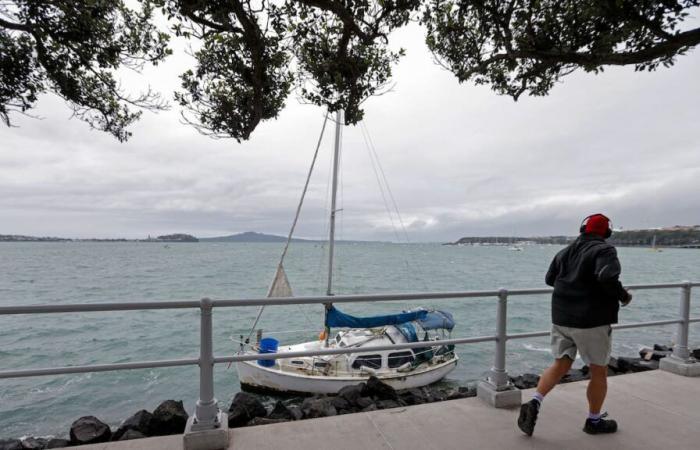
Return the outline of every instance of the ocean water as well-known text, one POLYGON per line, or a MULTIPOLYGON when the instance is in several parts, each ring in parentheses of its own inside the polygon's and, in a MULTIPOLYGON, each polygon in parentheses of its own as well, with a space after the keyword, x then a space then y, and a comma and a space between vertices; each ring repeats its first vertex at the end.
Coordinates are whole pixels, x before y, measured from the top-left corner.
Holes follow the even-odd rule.
MULTIPOLYGON (((155 301, 264 297, 281 251, 281 244, 196 243, 192 244, 114 243, 1 243, 0 248, 0 306, 10 305, 155 301)), ((197 310, 150 311, 0 316, 0 370, 198 357, 199 314, 197 310)), ((530 246, 518 253, 503 247, 462 247, 433 244, 341 244, 337 246, 335 291, 340 294, 422 291, 444 291, 542 287, 548 264, 560 246, 530 246)), ((198 368, 184 367, 0 380, 0 439, 28 435, 66 435, 71 422, 82 415, 95 415, 113 426, 139 409, 154 409, 160 401, 171 398, 184 401, 188 410, 192 409, 198 393, 198 368)), ((700 251, 668 248, 659 253, 639 248, 623 248, 618 250, 623 266, 623 281, 627 284, 700 280, 700 251)), ((392 312, 421 305, 451 310, 458 322, 452 337, 486 335, 495 332, 496 299, 476 299, 343 305, 343 311, 360 315, 392 312)), ((322 308, 318 306, 267 307, 259 326, 267 335, 289 343, 314 339, 322 329, 322 308)), ((292 246, 285 265, 295 295, 317 295, 325 292, 327 247, 306 242, 292 246)), ((669 319, 678 316, 679 290, 637 292, 632 304, 620 312, 621 322, 669 319)), ((215 354, 232 355, 239 346, 231 339, 249 333, 257 308, 228 308, 214 310, 215 354)), ((549 297, 545 296, 511 297, 508 308, 509 332, 547 330, 550 324, 549 297)), ((549 362, 548 338, 510 341, 508 345, 507 364, 511 374, 541 371, 549 362)), ((482 377, 492 364, 493 343, 457 346, 461 362, 446 382, 463 384, 482 377)), ((674 341, 675 326, 622 330, 614 336, 614 354, 635 355, 641 346, 674 341)), ((221 405, 225 408, 239 388, 235 367, 215 366, 215 391, 221 405)), ((691 345, 700 346, 700 325, 691 327, 691 345)), ((700 315, 700 292, 693 301, 692 315, 700 315)))

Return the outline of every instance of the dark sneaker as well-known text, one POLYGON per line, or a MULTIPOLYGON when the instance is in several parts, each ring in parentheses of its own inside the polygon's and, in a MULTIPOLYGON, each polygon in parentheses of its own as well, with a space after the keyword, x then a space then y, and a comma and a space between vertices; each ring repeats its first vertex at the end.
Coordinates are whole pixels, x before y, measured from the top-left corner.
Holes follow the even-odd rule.
POLYGON ((590 419, 587 419, 584 426, 583 431, 589 434, 602 434, 615 433, 617 430, 617 422, 614 420, 607 420, 602 418, 597 421, 594 421, 590 419))
POLYGON ((539 403, 533 399, 528 402, 521 405, 519 417, 517 422, 520 429, 528 436, 532 436, 536 422, 539 410, 539 403))

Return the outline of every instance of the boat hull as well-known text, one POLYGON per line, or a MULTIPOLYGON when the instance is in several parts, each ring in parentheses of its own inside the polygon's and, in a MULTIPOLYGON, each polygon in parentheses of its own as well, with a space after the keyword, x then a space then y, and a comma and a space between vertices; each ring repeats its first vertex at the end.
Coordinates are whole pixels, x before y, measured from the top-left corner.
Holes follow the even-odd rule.
MULTIPOLYGON (((303 394, 334 394, 344 387, 366 381, 371 375, 346 377, 300 375, 283 371, 275 367, 268 368, 260 366, 254 361, 237 362, 239 378, 242 387, 252 390, 284 393, 303 394)), ((455 355, 455 358, 445 362, 406 373, 400 373, 376 374, 377 378, 396 389, 408 389, 428 385, 441 380, 456 367, 458 359, 455 355)))

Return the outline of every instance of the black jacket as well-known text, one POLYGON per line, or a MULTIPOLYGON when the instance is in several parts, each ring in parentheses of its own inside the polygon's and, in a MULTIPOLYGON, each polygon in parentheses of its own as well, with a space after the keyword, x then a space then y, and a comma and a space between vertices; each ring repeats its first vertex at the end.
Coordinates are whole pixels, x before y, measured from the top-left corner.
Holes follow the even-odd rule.
POLYGON ((625 300, 628 295, 619 280, 621 269, 615 248, 600 237, 584 233, 572 243, 557 254, 551 264, 545 279, 547 284, 554 287, 552 298, 552 322, 557 325, 579 328, 590 328, 603 325, 617 323, 618 319, 619 302, 625 300))

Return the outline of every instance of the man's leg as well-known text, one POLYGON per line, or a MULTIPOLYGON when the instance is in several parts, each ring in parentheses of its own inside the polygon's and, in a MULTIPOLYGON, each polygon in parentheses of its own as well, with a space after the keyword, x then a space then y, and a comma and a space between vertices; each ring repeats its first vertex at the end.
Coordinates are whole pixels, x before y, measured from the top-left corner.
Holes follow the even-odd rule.
POLYGON ((589 412, 595 415, 600 414, 607 392, 607 366, 601 366, 593 364, 589 365, 590 373, 590 379, 587 390, 587 395, 589 406, 589 412))
POLYGON ((573 364, 573 360, 567 356, 556 359, 552 365, 544 371, 539 380, 537 387, 537 393, 543 397, 551 391, 559 382, 563 376, 567 374, 573 364))

